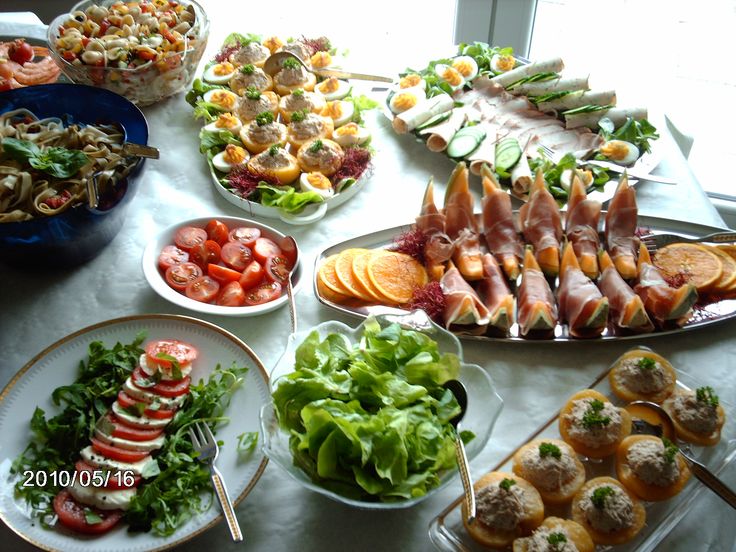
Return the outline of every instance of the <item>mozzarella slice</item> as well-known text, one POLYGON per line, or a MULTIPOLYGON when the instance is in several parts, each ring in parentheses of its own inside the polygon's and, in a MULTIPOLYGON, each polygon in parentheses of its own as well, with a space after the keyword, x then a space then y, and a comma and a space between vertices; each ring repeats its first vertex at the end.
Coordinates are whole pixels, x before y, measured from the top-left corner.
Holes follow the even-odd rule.
POLYGON ((171 418, 164 419, 152 418, 145 415, 137 416, 131 414, 127 412, 115 401, 112 406, 112 410, 117 417, 134 427, 145 429, 159 429, 165 427, 170 422, 171 418))
POLYGON ((129 506, 132 499, 136 494, 137 489, 122 489, 110 490, 99 488, 82 486, 79 481, 75 481, 73 485, 67 489, 78 502, 104 510, 110 510, 119 509, 126 510, 129 506))
POLYGON ((104 443, 124 449, 133 451, 148 452, 154 451, 162 447, 166 438, 163 434, 151 440, 141 441, 134 441, 120 438, 106 434, 98 429, 95 429, 95 437, 104 443))
MULTIPOLYGON (((151 377, 160 371, 162 380, 171 381, 175 379, 169 374, 168 374, 166 369, 154 363, 148 363, 147 360, 145 352, 139 358, 139 365, 142 371, 151 377)), ((192 367, 192 363, 180 365, 180 370, 183 378, 187 376, 191 373, 192 367)))
POLYGON ((141 401, 155 405, 157 404, 164 409, 170 410, 179 407, 186 399, 186 394, 177 397, 169 398, 145 390, 138 387, 133 384, 131 377, 128 378, 123 385, 123 389, 126 394, 141 401))
POLYGON ((156 461, 149 456, 137 462, 132 463, 117 461, 106 457, 96 452, 90 445, 80 451, 80 455, 85 462, 99 468, 103 468, 111 470, 124 471, 129 471, 137 475, 141 476, 146 467, 150 463, 156 461))

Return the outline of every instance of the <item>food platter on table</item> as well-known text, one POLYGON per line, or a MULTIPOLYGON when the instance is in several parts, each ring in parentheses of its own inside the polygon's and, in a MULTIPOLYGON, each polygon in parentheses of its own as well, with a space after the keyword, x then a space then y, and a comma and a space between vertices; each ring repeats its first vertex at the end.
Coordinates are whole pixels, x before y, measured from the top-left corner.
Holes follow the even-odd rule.
POLYGON ((534 171, 541 167, 544 172, 550 192, 563 205, 568 198, 572 170, 579 170, 590 196, 603 202, 610 200, 614 193, 617 173, 591 164, 582 165, 582 160, 604 161, 645 174, 651 172, 661 161, 661 148, 656 141, 659 135, 647 119, 647 109, 618 107, 614 90, 599 91, 591 90, 587 78, 563 74, 564 62, 559 58, 532 62, 514 55, 511 48, 492 47, 484 43, 460 44, 455 55, 432 61, 423 70, 407 69, 386 96, 383 110, 398 134, 412 133, 432 151, 443 154, 456 161, 466 160, 474 174, 479 174, 482 164, 488 164, 512 196, 527 201, 534 171))
POLYGON ((39 84, 48 84, 56 82, 69 82, 53 61, 46 41, 38 38, 13 35, 2 35, 0 39, 0 59, 6 60, 0 68, 0 91, 15 88, 39 84), (22 50, 16 54, 10 51, 18 49, 22 50), (23 46, 23 42, 29 46, 23 46), (20 45, 17 41, 21 41, 20 45))
MULTIPOLYGON (((51 345, 35 356, 13 377, 0 395, 0 427, 4 436, 0 449, 0 476, 4 483, 0 503, 0 518, 19 536, 44 550, 69 552, 87 550, 90 544, 88 539, 58 527, 46 529, 30 513, 29 508, 22 499, 14 497, 13 489, 20 475, 10 475, 11 462, 25 450, 30 438, 30 421, 36 408, 40 406, 49 416, 60 411, 51 401, 50 393, 53 388, 73 383, 78 375, 80 361, 86 360, 88 348, 92 342, 99 341, 111 349, 116 342, 130 344, 141 332, 145 332, 147 341, 159 339, 177 339, 193 345, 199 353, 191 375, 193 384, 210 375, 218 364, 226 370, 235 365, 248 368, 241 385, 234 389, 232 404, 237 406, 237 417, 233 406, 224 413, 230 418, 229 423, 218 426, 217 438, 223 442, 217 464, 223 475, 235 504, 243 500, 253 488, 266 466, 267 460, 257 447, 244 454, 238 451, 238 439, 241 434, 259 431, 259 411, 269 399, 269 380, 265 367, 247 344, 232 334, 211 323, 184 316, 161 314, 150 314, 108 320, 74 332, 51 345)), ((129 532, 123 522, 106 534, 96 536, 94 548, 102 552, 125 551, 131 552, 169 549, 190 539, 213 526, 222 519, 221 511, 213 500, 208 509, 182 522, 171 535, 158 536, 150 532, 129 532)))
POLYGON ((196 79, 186 99, 194 108, 194 117, 203 119, 205 124, 200 133, 200 152, 205 156, 215 188, 228 201, 255 216, 281 219, 289 224, 309 224, 322 218, 327 210, 338 206, 352 197, 364 186, 371 162, 370 133, 364 126, 361 111, 379 105, 364 96, 354 97, 350 82, 331 77, 320 81, 308 68, 336 67, 337 54, 327 38, 283 40, 275 36, 264 38, 251 34, 233 33, 227 37, 216 57, 205 65, 201 79, 196 79), (296 57, 279 60, 274 69, 265 63, 274 53, 290 52, 296 57), (273 71, 273 75, 266 73, 263 68, 273 71))

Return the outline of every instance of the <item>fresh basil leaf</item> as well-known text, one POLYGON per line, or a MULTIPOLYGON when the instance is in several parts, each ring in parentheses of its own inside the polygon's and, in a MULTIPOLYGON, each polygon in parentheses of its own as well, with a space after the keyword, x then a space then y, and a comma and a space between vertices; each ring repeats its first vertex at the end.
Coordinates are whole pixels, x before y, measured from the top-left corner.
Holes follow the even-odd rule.
POLYGON ((17 161, 22 163, 26 162, 29 158, 34 157, 40 153, 40 148, 34 143, 30 141, 12 138, 3 138, 1 143, 4 152, 17 161))
POLYGON ((133 416, 140 417, 144 415, 144 412, 148 406, 144 403, 140 402, 136 402, 133 404, 122 408, 123 411, 133 416))
POLYGON ((157 461, 152 459, 150 462, 146 463, 141 471, 141 477, 144 479, 149 479, 158 475, 162 472, 161 471, 157 461))
POLYGON ((98 514, 91 510, 87 508, 84 509, 85 520, 87 524, 92 525, 101 523, 103 520, 98 514))

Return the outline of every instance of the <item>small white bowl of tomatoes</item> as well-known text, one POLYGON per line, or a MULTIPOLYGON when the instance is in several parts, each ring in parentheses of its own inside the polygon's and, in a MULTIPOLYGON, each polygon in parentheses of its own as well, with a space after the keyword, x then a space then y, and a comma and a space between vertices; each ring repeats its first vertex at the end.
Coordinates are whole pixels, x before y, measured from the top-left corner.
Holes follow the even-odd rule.
POLYGON ((175 304, 198 312, 228 316, 255 316, 275 310, 287 303, 286 286, 289 274, 293 270, 292 281, 295 293, 301 283, 301 267, 298 260, 298 254, 284 234, 264 224, 248 219, 225 216, 213 216, 187 220, 168 227, 145 247, 142 262, 144 274, 151 287, 162 297, 175 304))

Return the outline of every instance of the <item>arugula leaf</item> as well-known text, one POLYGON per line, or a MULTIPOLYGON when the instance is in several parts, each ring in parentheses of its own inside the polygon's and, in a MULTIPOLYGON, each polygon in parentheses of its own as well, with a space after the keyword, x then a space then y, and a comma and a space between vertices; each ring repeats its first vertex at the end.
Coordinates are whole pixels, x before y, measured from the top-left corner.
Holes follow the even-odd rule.
POLYGON ((58 178, 68 178, 74 175, 85 165, 89 162, 88 156, 80 150, 74 150, 61 147, 54 147, 40 148, 32 142, 13 138, 3 138, 2 143, 2 148, 10 157, 21 163, 26 163, 33 168, 58 178))
POLYGON ((239 458, 246 456, 253 452, 256 448, 258 441, 259 434, 256 430, 255 432, 246 432, 241 434, 237 436, 238 440, 237 446, 237 450, 239 458))
POLYGON ((627 141, 637 146, 641 153, 651 152, 650 140, 658 140, 659 135, 656 129, 647 119, 637 120, 629 117, 626 122, 617 129, 614 130, 614 124, 609 118, 603 117, 598 124, 600 129, 599 134, 606 140, 617 139, 627 141))

